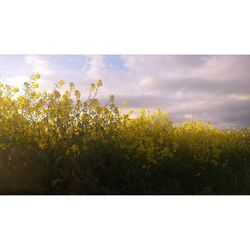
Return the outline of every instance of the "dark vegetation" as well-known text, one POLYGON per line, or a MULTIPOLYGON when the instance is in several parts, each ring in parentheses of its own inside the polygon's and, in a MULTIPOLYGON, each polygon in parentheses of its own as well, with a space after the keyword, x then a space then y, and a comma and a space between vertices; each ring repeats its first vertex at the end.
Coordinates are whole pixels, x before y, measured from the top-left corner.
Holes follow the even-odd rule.
POLYGON ((59 90, 64 84, 63 80, 57 83, 54 90, 50 93, 38 91, 37 81, 41 75, 36 74, 31 77, 30 82, 24 84, 24 88, 21 93, 15 88, 1 84, 0 89, 0 194, 7 194, 250 194, 250 128, 243 130, 220 130, 204 122, 190 120, 178 125, 173 124, 168 115, 159 111, 153 113, 149 113, 143 110, 137 117, 132 119, 129 114, 122 114, 114 102, 114 96, 110 96, 107 105, 101 105, 96 97, 98 90, 103 84, 100 80, 91 85, 89 96, 84 102, 79 92, 71 82, 69 89, 64 91, 59 90))

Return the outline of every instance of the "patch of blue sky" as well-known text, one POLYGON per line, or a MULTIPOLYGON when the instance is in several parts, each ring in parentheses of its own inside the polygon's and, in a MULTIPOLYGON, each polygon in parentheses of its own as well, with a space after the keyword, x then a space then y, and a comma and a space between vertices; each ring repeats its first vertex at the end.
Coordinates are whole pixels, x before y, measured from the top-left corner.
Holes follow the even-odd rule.
POLYGON ((87 61, 87 57, 83 55, 49 55, 47 56, 41 56, 43 59, 48 60, 50 65, 52 66, 54 70, 58 71, 63 70, 73 71, 77 71, 81 70, 83 66, 86 62, 87 61))
POLYGON ((105 64, 106 62, 107 67, 113 70, 121 72, 124 71, 126 71, 126 66, 125 68, 124 63, 121 56, 119 55, 106 55, 104 58, 105 64))

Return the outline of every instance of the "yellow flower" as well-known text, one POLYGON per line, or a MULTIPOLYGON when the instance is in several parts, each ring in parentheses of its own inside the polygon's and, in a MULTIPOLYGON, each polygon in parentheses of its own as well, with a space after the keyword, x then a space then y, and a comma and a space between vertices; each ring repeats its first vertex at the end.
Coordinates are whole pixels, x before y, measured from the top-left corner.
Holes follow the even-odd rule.
POLYGON ((102 80, 99 79, 97 82, 97 86, 100 87, 102 86, 102 80))
POLYGON ((13 88, 12 90, 14 94, 15 93, 19 92, 19 88, 15 87, 17 88, 13 88))

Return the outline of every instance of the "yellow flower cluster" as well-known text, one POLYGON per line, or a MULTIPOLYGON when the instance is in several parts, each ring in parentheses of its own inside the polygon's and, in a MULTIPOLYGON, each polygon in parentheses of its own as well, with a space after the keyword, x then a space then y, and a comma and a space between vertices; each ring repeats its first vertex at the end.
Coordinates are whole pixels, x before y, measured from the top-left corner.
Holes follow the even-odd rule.
MULTIPOLYGON (((102 84, 101 80, 91 84, 89 94, 86 100, 82 99, 80 91, 76 89, 72 82, 65 92, 61 89, 66 83, 62 80, 56 83, 53 92, 39 91, 39 82, 40 74, 35 74, 30 77, 30 81, 24 84, 23 90, 0 83, 0 170, 1 174, 0 181, 6 185, 0 188, 0 192, 5 193, 137 193, 207 193, 250 193, 250 129, 240 130, 220 130, 211 125, 198 121, 190 120, 178 125, 173 124, 168 114, 160 111, 150 112, 142 110, 136 118, 131 118, 129 114, 123 114, 120 109, 115 103, 115 97, 111 95, 107 104, 102 105, 97 98, 98 91, 102 84)), ((125 100, 120 107, 127 105, 125 100)))

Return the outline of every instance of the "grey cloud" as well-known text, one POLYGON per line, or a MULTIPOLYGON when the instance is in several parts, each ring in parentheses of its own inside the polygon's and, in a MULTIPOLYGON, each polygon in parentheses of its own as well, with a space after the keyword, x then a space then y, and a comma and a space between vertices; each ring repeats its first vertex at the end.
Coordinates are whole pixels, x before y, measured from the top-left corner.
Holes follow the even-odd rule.
POLYGON ((169 106, 172 101, 172 98, 156 96, 117 96, 116 99, 116 103, 120 103, 124 100, 126 100, 128 102, 127 107, 130 108, 136 108, 136 109, 144 107, 142 108, 146 108, 153 109, 169 106))
POLYGON ((122 58, 126 71, 120 72, 116 72, 107 68, 100 67, 96 63, 89 71, 94 72, 93 77, 100 78, 107 84, 107 90, 105 94, 110 91, 116 95, 116 103, 119 104, 123 99, 128 101, 127 109, 137 109, 143 108, 154 110, 159 107, 164 111, 170 112, 172 119, 177 122, 183 121, 191 114, 197 119, 212 123, 219 127, 232 126, 244 127, 250 124, 249 114, 250 104, 250 100, 241 100, 242 96, 250 96, 250 56, 235 56, 231 55, 227 56, 197 55, 138 55, 124 55, 122 58))
POLYGON ((195 119, 202 120, 209 123, 212 123, 221 128, 225 127, 224 123, 228 125, 226 126, 243 128, 250 125, 250 100, 222 100, 219 102, 212 103, 207 103, 207 105, 202 105, 199 107, 194 107, 190 106, 183 110, 180 110, 172 113, 173 120, 177 122, 185 120, 185 114, 191 114, 195 119))
POLYGON ((146 96, 116 96, 116 103, 119 105, 123 100, 127 100, 128 102, 127 108, 137 110, 143 107, 147 109, 154 110, 157 108, 161 108, 164 112, 169 112, 172 120, 175 122, 181 122, 187 119, 187 115, 191 115, 197 120, 202 120, 209 123, 212 123, 218 127, 222 128, 226 126, 237 127, 243 128, 250 125, 250 100, 235 100, 228 98, 222 98, 215 101, 213 99, 211 96, 208 95, 203 97, 205 99, 200 99, 195 102, 189 97, 183 98, 177 102, 176 98, 170 97, 146 96))
POLYGON ((186 93, 205 93, 217 95, 220 94, 234 94, 238 93, 239 94, 250 93, 250 80, 241 80, 235 81, 237 80, 231 81, 215 81, 203 79, 195 78, 185 78, 180 80, 170 79, 156 79, 153 83, 148 86, 143 87, 152 91, 156 91, 160 94, 165 94, 178 91, 182 91, 186 93))

